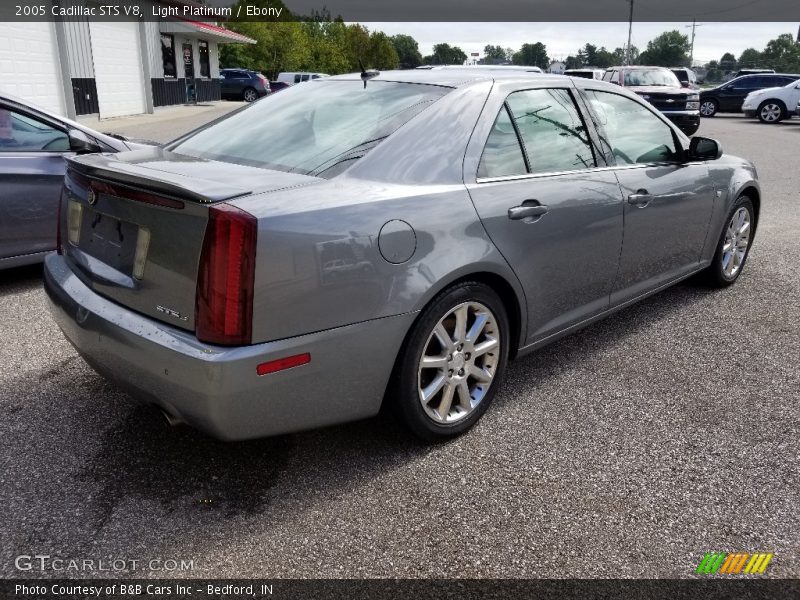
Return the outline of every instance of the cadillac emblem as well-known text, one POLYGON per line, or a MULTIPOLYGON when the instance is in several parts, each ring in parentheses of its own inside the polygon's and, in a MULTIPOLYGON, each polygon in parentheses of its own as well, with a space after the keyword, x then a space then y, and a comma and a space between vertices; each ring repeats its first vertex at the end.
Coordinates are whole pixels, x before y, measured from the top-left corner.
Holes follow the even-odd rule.
POLYGON ((94 190, 90 188, 88 191, 87 200, 90 205, 95 205, 97 201, 97 194, 94 190))

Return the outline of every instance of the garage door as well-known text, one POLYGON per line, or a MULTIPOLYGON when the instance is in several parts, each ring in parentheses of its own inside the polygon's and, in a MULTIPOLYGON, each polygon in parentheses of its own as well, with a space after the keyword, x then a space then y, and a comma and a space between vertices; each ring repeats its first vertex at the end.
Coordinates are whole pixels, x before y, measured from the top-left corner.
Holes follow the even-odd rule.
POLYGON ((145 113, 145 92, 142 65, 143 57, 140 46, 138 23, 124 22, 90 22, 91 42, 100 117, 104 118, 145 113))
POLYGON ((15 95, 27 101, 63 115, 65 110, 54 24, 46 22, 0 22, 0 91, 15 95))

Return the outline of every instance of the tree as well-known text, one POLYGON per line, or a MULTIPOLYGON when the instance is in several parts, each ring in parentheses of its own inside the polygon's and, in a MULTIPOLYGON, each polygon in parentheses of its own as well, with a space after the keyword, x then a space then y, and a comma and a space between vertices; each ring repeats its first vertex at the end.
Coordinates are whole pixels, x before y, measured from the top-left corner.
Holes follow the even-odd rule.
POLYGON ((573 69, 580 68, 583 66, 580 60, 577 56, 569 55, 565 62, 565 69, 573 69))
POLYGON ((422 58, 417 41, 411 36, 403 34, 399 34, 392 37, 391 40, 399 59, 400 68, 409 69, 415 68, 422 64, 422 58))
POLYGON ((643 64, 670 67, 673 66, 688 66, 690 61, 689 56, 690 44, 688 36, 682 34, 676 30, 672 30, 661 34, 652 40, 648 42, 647 49, 639 56, 639 62, 643 64))
POLYGON ((739 68, 756 67, 760 66, 762 60, 762 56, 760 52, 753 48, 748 48, 742 52, 738 60, 738 64, 739 68))
POLYGON ((778 72, 786 72, 790 73, 800 71, 800 44, 797 44, 791 34, 781 34, 775 39, 769 41, 762 54, 762 58, 766 66, 774 69, 778 72))
POLYGON ((461 65, 467 60, 466 54, 458 47, 452 47, 446 43, 441 43, 433 46, 433 54, 425 57, 424 61, 426 64, 461 65))
POLYGON ((731 52, 726 52, 721 58, 719 62, 719 68, 724 71, 729 72, 735 69, 737 64, 735 56, 731 52))
POLYGON ((399 65, 399 57, 389 36, 382 32, 372 32, 370 35, 370 44, 369 63, 372 68, 376 68, 382 70, 389 70, 396 69, 399 65))
POLYGON ((506 52, 500 45, 486 45, 484 48, 484 58, 483 60, 484 64, 501 64, 507 61, 506 52))
POLYGON ((532 44, 527 43, 523 44, 520 50, 514 54, 512 63, 516 65, 537 66, 543 69, 547 69, 550 63, 547 53, 545 45, 540 42, 532 44))

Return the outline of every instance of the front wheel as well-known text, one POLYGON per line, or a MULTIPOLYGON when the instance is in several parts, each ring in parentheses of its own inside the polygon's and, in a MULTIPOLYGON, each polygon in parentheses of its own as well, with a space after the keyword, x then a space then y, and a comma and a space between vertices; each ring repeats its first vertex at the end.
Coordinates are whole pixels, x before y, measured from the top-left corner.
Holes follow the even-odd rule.
POLYGON ((750 198, 744 195, 739 197, 728 215, 725 228, 720 238, 712 263, 702 274, 704 281, 715 287, 726 287, 732 284, 738 279, 745 264, 753 238, 754 210, 753 204, 750 198))
POLYGON ((770 100, 762 102, 758 109, 757 114, 759 120, 763 123, 773 124, 782 121, 785 117, 785 109, 780 103, 770 100))
POLYGON ((486 410, 494 397, 506 365, 509 348, 509 333, 508 318, 502 301, 488 286, 475 282, 465 282, 451 287, 434 300, 421 314, 401 352, 393 381, 392 398, 402 419, 415 434, 426 440, 435 441, 457 436, 472 427, 486 410))
POLYGON ((717 113, 719 109, 719 105, 716 100, 710 99, 701 101, 699 110, 702 117, 713 117, 717 113))

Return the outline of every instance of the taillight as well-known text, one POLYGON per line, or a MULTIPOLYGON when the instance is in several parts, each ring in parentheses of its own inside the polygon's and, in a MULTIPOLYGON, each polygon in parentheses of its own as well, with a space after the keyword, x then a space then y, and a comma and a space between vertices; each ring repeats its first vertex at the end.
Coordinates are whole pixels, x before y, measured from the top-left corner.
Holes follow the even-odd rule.
POLYGON ((228 204, 211 206, 200 261, 197 286, 196 335, 200 341, 222 345, 239 345, 251 343, 255 262, 256 256, 257 222, 255 217, 244 211, 228 204))

